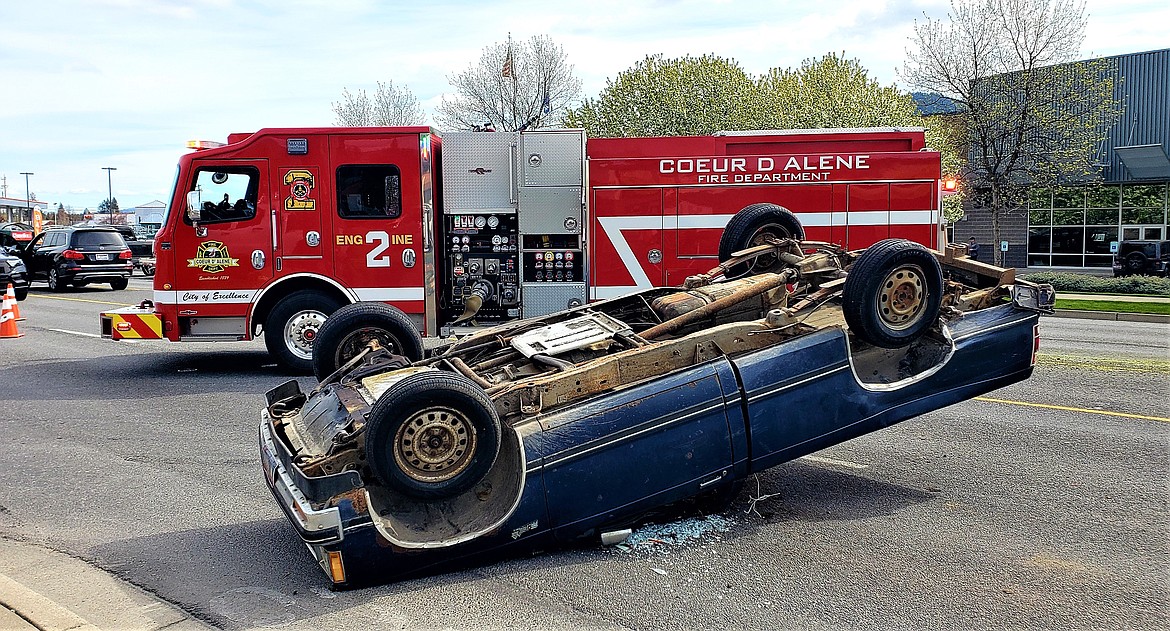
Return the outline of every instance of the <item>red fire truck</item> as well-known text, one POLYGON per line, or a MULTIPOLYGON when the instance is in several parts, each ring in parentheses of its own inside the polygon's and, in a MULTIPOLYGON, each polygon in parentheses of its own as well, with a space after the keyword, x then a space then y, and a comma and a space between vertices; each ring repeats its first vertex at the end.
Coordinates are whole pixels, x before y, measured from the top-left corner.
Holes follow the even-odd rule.
POLYGON ((927 149, 922 128, 729 132, 708 136, 585 140, 581 130, 544 130, 520 133, 439 132, 427 127, 264 129, 181 156, 169 213, 154 242, 157 264, 152 301, 100 315, 104 338, 185 341, 247 340, 262 334, 276 360, 294 371, 310 370, 313 342, 324 319, 343 304, 374 302, 395 306, 396 322, 426 336, 450 336, 474 327, 545 314, 645 287, 680 284, 686 276, 710 269, 718 259, 766 234, 802 236, 858 249, 888 237, 904 237, 934 248, 940 247, 940 153, 927 149))

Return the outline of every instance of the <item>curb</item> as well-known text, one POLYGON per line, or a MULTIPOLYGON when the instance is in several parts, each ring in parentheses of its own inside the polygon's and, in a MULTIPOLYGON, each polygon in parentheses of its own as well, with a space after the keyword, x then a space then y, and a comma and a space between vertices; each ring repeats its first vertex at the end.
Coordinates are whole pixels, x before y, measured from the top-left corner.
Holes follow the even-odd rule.
POLYGON ((1091 311, 1078 310, 1058 309, 1054 312, 1053 317, 1064 318, 1115 321, 1123 321, 1170 324, 1170 315, 1164 314, 1150 314, 1119 312, 1091 311))
POLYGON ((24 631, 71 631, 138 630, 206 631, 213 628, 183 611, 174 605, 82 560, 39 546, 0 538, 0 628, 24 631))

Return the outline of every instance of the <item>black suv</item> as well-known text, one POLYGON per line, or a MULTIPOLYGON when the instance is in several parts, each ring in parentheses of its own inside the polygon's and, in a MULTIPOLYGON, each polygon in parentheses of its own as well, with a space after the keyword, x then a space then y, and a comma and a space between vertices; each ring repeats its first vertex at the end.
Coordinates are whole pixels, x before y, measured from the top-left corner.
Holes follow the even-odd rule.
POLYGON ((1166 276, 1170 265, 1170 241, 1133 240, 1120 242, 1117 252, 1114 257, 1112 266, 1115 277, 1134 274, 1166 276))
POLYGON ((133 268, 132 255, 118 231, 111 227, 68 227, 49 230, 38 235, 19 252, 28 269, 30 280, 47 280, 50 290, 63 291, 70 285, 81 287, 93 282, 109 283, 115 290, 126 289, 133 268))

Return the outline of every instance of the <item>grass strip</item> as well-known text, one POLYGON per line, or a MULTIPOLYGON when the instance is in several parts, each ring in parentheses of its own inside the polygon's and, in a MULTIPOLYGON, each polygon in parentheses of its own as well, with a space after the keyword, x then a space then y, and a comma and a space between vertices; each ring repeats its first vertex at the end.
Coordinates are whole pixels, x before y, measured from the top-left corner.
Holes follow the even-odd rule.
POLYGON ((1159 314, 1170 314, 1170 303, 1142 302, 1110 301, 1062 299, 1058 297, 1055 303, 1055 309, 1130 313, 1159 314))

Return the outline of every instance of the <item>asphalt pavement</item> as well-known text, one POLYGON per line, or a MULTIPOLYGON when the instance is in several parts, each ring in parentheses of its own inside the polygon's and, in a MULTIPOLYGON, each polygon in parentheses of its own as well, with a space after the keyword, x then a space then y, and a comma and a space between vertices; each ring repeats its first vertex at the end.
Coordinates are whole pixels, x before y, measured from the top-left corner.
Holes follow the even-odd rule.
MULTIPOLYGON (((151 592, 65 552, 22 541, 0 538, 0 630, 26 631, 31 630, 163 629, 184 630, 213 628, 183 609, 151 592)), ((1160 315, 1072 311, 1062 310, 1056 316, 1153 322, 1170 322, 1170 316, 1160 315)), ((1062 297, 1097 300, 1139 300, 1130 297, 1062 294, 1062 297)), ((1139 301, 1170 302, 1170 298, 1144 298, 1139 301)), ((0 505, 0 511, 8 511, 0 505)))

